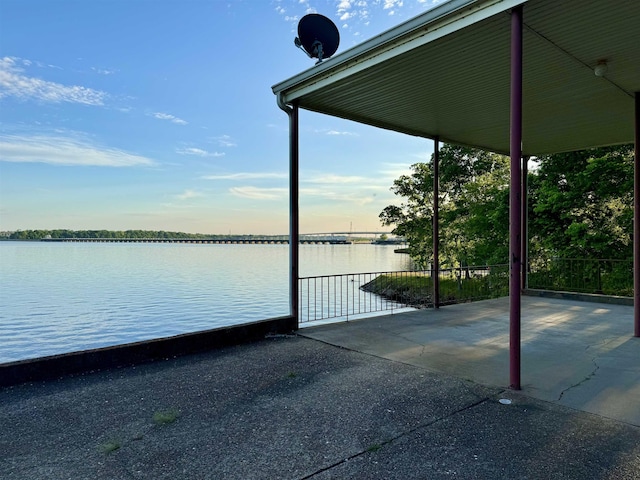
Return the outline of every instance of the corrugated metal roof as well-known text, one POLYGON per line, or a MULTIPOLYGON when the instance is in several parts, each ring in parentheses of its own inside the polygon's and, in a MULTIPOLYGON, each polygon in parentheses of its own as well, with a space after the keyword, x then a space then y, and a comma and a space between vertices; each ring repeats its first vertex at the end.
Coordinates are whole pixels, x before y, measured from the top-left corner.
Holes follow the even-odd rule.
POLYGON ((440 137, 443 141, 477 146, 502 153, 509 150, 510 20, 509 9, 524 2, 523 154, 532 155, 629 142, 633 141, 633 93, 640 90, 640 2, 624 0, 519 0, 455 0, 442 5, 274 87, 274 93, 281 94, 285 102, 297 101, 302 108, 427 138, 440 137), (595 76, 592 69, 601 60, 607 60, 608 72, 604 78, 595 76))

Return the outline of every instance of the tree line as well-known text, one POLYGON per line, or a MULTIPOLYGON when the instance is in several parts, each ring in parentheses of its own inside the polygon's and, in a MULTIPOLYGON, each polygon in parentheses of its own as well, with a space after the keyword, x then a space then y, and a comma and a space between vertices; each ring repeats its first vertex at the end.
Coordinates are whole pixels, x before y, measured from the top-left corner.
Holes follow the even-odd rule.
MULTIPOLYGON (((130 230, 122 231, 100 230, 73 230, 65 229, 41 230, 21 230, 11 233, 8 238, 11 240, 37 240, 49 238, 54 239, 77 238, 98 239, 181 239, 212 240, 228 238, 232 235, 206 234, 164 231, 144 230, 130 230)), ((234 238, 251 239, 255 235, 233 235, 234 238)))
MULTIPOLYGON (((633 179, 633 145, 625 145, 543 156, 531 160, 528 175, 528 196, 529 254, 531 258, 632 259, 633 179)), ((493 265, 508 263, 509 239, 509 157, 467 147, 444 145, 440 151, 439 179, 440 195, 440 259, 443 266, 493 265)), ((410 173, 395 180, 391 189, 400 199, 400 204, 386 206, 380 214, 382 225, 394 227, 393 233, 407 238, 410 253, 419 267, 425 268, 432 259, 433 177, 433 155, 430 162, 413 164, 410 173)))

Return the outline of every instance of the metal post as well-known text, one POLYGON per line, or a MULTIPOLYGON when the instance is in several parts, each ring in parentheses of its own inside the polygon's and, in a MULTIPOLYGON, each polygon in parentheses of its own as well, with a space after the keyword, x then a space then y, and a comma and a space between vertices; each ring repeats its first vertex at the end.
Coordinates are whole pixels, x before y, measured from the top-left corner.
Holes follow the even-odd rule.
POLYGON ((439 308, 439 258, 439 137, 435 136, 434 141, 433 172, 433 245, 433 259, 432 272, 433 294, 433 304, 435 309, 439 308))
POLYGON ((528 272, 529 268, 528 259, 528 164, 529 156, 522 156, 522 197, 521 228, 521 266, 522 272, 521 287, 523 291, 528 287, 528 272))
POLYGON ((289 117, 290 121, 290 183, 289 187, 290 191, 290 311, 295 323, 295 329, 299 329, 299 221, 299 113, 298 103, 293 103, 291 113, 289 117))
POLYGON ((281 93, 277 98, 278 105, 282 110, 286 112, 289 118, 289 128, 290 132, 289 145, 289 165, 290 169, 289 176, 289 205, 290 217, 289 248, 290 257, 289 268, 290 315, 293 319, 293 330, 299 330, 299 290, 299 213, 299 123, 298 106, 297 102, 293 102, 290 106, 286 104, 281 93))
POLYGON ((510 108, 510 236, 509 240, 510 266, 509 294, 510 300, 510 387, 517 390, 521 388, 521 262, 520 254, 521 246, 521 188, 522 130, 522 107, 523 35, 523 8, 520 4, 511 11, 511 71, 510 108))
POLYGON ((634 138, 634 224, 633 231, 634 283, 634 337, 640 337, 640 92, 635 92, 635 99, 634 138))

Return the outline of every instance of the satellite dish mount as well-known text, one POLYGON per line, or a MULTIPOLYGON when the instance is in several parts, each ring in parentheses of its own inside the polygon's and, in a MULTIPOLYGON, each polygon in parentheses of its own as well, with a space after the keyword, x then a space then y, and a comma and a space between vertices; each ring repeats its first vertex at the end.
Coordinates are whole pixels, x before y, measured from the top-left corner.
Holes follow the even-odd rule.
POLYGON ((339 31, 333 22, 326 17, 318 14, 308 14, 301 19, 298 25, 298 36, 294 40, 295 45, 302 50, 311 58, 318 58, 317 64, 330 57, 334 54, 338 47, 339 43, 339 31))

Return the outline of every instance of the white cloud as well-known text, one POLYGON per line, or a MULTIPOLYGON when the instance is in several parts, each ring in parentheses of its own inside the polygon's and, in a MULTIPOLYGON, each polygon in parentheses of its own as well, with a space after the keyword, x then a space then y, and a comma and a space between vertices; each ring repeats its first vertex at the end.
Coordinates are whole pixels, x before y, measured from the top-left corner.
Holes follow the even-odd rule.
POLYGON ((397 11, 397 9, 403 6, 403 1, 401 0, 384 0, 384 4, 383 9, 385 10, 389 10, 388 13, 389 16, 394 16, 397 11))
POLYGON ((176 149, 176 153, 183 155, 190 155, 204 157, 221 157, 226 154, 223 152, 210 152, 202 149, 196 148, 179 148, 181 149, 176 149))
POLYGON ((374 202, 372 195, 364 195, 360 192, 347 192, 343 193, 330 190, 307 188, 301 188, 300 193, 301 197, 310 196, 319 197, 328 200, 342 202, 354 203, 361 206, 374 202))
POLYGON ((403 6, 403 1, 401 0, 384 0, 384 4, 383 9, 387 10, 388 9, 398 8, 403 6))
POLYGON ((380 172, 381 178, 385 183, 387 185, 387 189, 391 187, 393 181, 403 175, 411 175, 412 171, 411 164, 407 163, 384 163, 380 172))
POLYGON ((349 184, 360 183, 360 184, 368 180, 364 177, 358 176, 344 176, 332 174, 326 174, 302 180, 308 183, 319 184, 349 184))
POLYGON ((170 122, 182 125, 186 125, 188 122, 182 119, 170 114, 159 112, 157 112, 153 114, 153 116, 158 119, 172 121, 170 122))
POLYGON ((31 136, 7 135, 0 137, 0 161, 23 163, 43 163, 55 165, 74 166, 93 166, 116 167, 149 166, 154 164, 154 160, 117 149, 107 148, 93 144, 85 140, 70 137, 41 135, 31 136))
POLYGON ((305 7, 305 14, 313 13, 317 13, 317 9, 309 5, 309 1, 307 0, 299 0, 298 4, 304 7, 305 7))
POLYGON ((316 129, 315 128, 314 133, 335 136, 359 136, 359 134, 354 132, 346 131, 340 131, 332 129, 316 129))
POLYGON ((431 159, 432 153, 425 151, 424 152, 420 152, 411 154, 410 156, 419 160, 420 162, 425 163, 430 161, 431 159))
POLYGON ((97 73, 101 75, 111 75, 117 72, 115 71, 117 70, 100 68, 95 67, 91 67, 92 70, 97 73))
POLYGON ((54 103, 66 102, 97 106, 104 105, 104 101, 108 96, 106 92, 75 85, 69 86, 25 75, 24 70, 18 64, 29 66, 31 62, 14 57, 5 57, 0 59, 0 98, 7 97, 15 97, 26 100, 31 99, 54 103))
POLYGON ((199 197, 202 197, 203 195, 202 193, 187 189, 182 194, 178 194, 174 197, 180 200, 186 200, 199 197))
POLYGON ((358 134, 354 132, 344 131, 329 130, 325 133, 328 135, 339 136, 358 136, 358 134))
POLYGON ((217 142, 219 146, 226 147, 233 147, 237 146, 237 145, 229 135, 224 134, 213 138, 213 140, 217 142))
POLYGON ((248 172, 238 173, 222 175, 206 175, 201 177, 202 179, 213 180, 236 180, 259 179, 279 179, 288 178, 288 174, 284 173, 270 173, 248 172))
MULTIPOLYGON (((371 177, 366 177, 355 175, 339 175, 331 173, 302 173, 301 178, 301 185, 300 192, 301 198, 314 197, 334 202, 347 203, 362 206, 373 203, 377 198, 378 194, 383 194, 387 193, 394 177, 391 178, 382 171, 382 175, 371 177)), ((397 165, 389 165, 395 167, 397 165)))
POLYGON ((288 189, 284 188, 263 188, 251 186, 245 186, 241 187, 235 187, 228 189, 232 194, 240 197, 253 199, 266 200, 275 200, 283 198, 288 194, 288 189))

